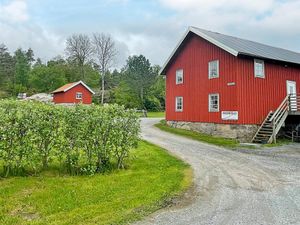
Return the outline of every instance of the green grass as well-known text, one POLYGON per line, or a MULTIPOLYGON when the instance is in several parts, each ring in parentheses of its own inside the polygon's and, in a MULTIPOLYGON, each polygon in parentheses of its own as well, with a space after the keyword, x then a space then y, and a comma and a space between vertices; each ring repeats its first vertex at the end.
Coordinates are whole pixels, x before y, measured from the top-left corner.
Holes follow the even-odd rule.
POLYGON ((120 170, 107 174, 100 174, 93 176, 63 176, 51 171, 47 171, 36 177, 18 177, 3 179, 0 178, 0 224, 83 224, 123 224, 137 220, 164 206, 174 197, 179 195, 191 185, 192 175, 191 169, 185 163, 170 155, 164 150, 156 146, 146 142, 140 142, 138 149, 134 150, 131 158, 128 163, 129 167, 125 170, 120 170))
POLYGON ((277 139, 276 143, 266 144, 263 145, 263 147, 277 147, 285 145, 292 143, 292 141, 287 139, 281 138, 283 139, 277 139))
POLYGON ((147 114, 148 118, 165 118, 165 112, 148 112, 147 114))
POLYGON ((239 143, 238 141, 234 139, 230 139, 226 138, 218 137, 213 136, 197 132, 183 129, 169 127, 168 124, 167 126, 164 120, 154 126, 164 131, 171 133, 189 138, 195 140, 212 144, 223 147, 230 148, 234 148, 239 147, 239 143))

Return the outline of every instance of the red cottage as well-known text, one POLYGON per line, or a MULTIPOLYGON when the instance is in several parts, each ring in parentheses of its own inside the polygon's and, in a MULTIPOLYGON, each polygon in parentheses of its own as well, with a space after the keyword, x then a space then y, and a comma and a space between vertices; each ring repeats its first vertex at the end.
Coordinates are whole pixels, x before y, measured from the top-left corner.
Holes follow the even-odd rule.
POLYGON ((275 141, 279 131, 283 126, 292 127, 300 123, 297 116, 300 109, 297 94, 300 89, 300 53, 269 46, 251 41, 201 29, 194 27, 190 27, 165 63, 160 73, 166 76, 166 119, 170 125, 226 137, 250 140, 263 143, 275 141))
POLYGON ((73 104, 77 103, 90 104, 92 103, 92 95, 95 94, 94 91, 89 88, 84 82, 80 81, 77 81, 79 82, 70 83, 63 86, 52 92, 53 96, 53 102, 56 104, 73 104))

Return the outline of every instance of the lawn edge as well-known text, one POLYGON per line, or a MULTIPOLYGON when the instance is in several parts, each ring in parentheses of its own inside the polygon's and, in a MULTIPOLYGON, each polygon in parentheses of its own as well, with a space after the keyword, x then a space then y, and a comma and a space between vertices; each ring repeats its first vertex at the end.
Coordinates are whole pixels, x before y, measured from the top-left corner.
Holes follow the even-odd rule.
POLYGON ((142 139, 141 141, 147 144, 158 148, 170 156, 182 162, 186 167, 183 171, 184 176, 181 182, 180 186, 181 186, 179 191, 169 193, 164 197, 158 201, 144 208, 140 211, 133 213, 132 218, 125 219, 119 223, 121 224, 134 224, 140 222, 154 214, 160 211, 168 208, 185 206, 193 202, 189 198, 189 193, 194 193, 195 189, 194 178, 194 173, 191 165, 186 162, 178 156, 170 152, 166 149, 158 145, 152 143, 148 141, 142 139))

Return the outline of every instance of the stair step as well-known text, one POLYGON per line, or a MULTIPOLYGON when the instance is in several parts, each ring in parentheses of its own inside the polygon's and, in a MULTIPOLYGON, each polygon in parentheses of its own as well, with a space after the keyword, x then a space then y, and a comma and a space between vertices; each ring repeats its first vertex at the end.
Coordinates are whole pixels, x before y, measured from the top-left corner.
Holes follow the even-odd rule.
POLYGON ((265 135, 270 135, 268 134, 272 135, 274 133, 271 131, 261 131, 261 129, 258 133, 258 134, 265 135))
POLYGON ((271 128, 263 128, 259 130, 262 131, 266 131, 273 132, 273 129, 271 128))

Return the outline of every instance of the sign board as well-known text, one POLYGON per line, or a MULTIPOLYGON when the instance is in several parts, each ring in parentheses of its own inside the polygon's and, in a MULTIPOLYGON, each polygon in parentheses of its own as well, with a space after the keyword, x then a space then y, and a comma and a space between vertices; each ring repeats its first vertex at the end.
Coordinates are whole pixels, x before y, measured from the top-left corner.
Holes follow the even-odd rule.
POLYGON ((222 120, 238 120, 238 111, 222 111, 221 116, 222 120))

